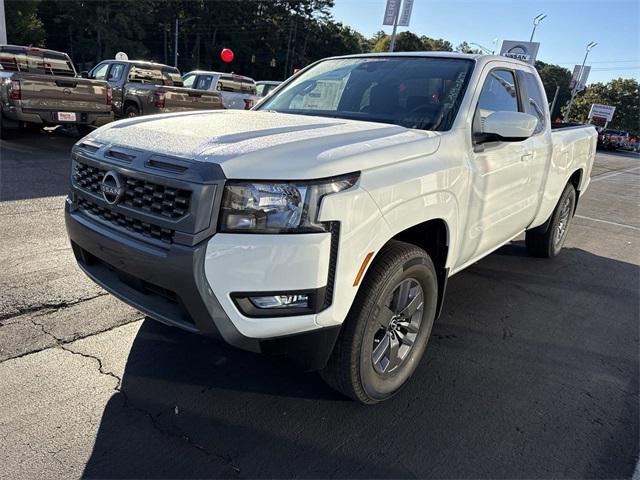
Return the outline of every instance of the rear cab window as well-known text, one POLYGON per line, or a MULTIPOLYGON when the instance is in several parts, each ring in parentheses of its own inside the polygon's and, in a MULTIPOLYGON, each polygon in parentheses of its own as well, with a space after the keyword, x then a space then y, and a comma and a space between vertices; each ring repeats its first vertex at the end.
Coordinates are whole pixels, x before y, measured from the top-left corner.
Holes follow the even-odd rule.
POLYGON ((128 81, 134 83, 148 83, 156 85, 161 85, 183 87, 183 81, 178 68, 149 64, 133 64, 129 73, 128 81))
POLYGON ((234 77, 226 75, 220 76, 220 78, 216 87, 216 90, 223 92, 242 93, 242 88, 241 81, 234 77))
POLYGON ((242 79, 241 81, 241 85, 242 93, 250 95, 257 95, 257 91, 255 82, 253 80, 247 79, 242 79))
POLYGON ((70 58, 64 53, 45 50, 36 48, 14 47, 5 46, 0 48, 0 66, 3 70, 32 73, 49 75, 76 77, 76 73, 75 68, 70 58))

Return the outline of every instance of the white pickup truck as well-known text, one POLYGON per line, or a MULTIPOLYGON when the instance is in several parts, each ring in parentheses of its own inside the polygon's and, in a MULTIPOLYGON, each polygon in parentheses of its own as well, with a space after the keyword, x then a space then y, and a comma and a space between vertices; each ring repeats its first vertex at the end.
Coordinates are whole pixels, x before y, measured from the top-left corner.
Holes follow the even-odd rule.
POLYGON ((286 355, 310 369, 317 369, 332 387, 366 404, 387 399, 403 386, 418 365, 443 302, 447 279, 523 233, 531 256, 554 257, 562 247, 579 198, 588 186, 596 147, 596 131, 591 126, 572 126, 552 131, 546 96, 534 67, 510 58, 432 52, 358 55, 326 59, 309 66, 250 111, 186 112, 123 120, 98 129, 75 145, 72 154, 72 189, 66 203, 66 223, 73 250, 81 268, 98 284, 154 319, 191 331, 218 337, 239 348, 272 355, 286 355))

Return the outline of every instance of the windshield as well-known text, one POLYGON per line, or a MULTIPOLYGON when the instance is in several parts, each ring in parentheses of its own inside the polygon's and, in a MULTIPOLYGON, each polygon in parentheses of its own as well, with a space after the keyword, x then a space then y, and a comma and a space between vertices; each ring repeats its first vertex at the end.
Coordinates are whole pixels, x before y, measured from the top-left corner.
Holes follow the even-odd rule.
POLYGON ((334 117, 395 124, 410 128, 444 131, 450 129, 463 96, 473 67, 472 60, 429 57, 364 57, 325 60, 300 75, 279 92, 263 103, 258 109, 287 113, 334 117))

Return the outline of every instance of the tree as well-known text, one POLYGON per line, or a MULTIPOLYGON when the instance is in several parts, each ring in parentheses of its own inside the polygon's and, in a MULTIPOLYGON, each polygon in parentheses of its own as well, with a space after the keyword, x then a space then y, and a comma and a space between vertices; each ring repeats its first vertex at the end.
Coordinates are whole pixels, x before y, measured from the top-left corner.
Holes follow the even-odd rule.
POLYGON ((43 27, 43 23, 38 15, 38 0, 6 0, 5 5, 5 10, 8 44, 25 45, 44 46, 46 35, 43 27))
POLYGON ((475 48, 471 47, 466 41, 464 41, 461 43, 456 47, 456 51, 461 53, 474 54, 483 54, 482 50, 475 48))
POLYGON ((571 95, 570 83, 571 79, 571 72, 567 69, 556 65, 550 64, 540 61, 536 61, 535 66, 541 78, 549 102, 551 103, 555 94, 557 85, 560 87, 554 110, 551 114, 552 119, 557 118, 561 113, 561 107, 567 103, 571 95))
MULTIPOLYGON (((408 31, 397 34, 394 47, 394 51, 400 52, 421 51, 425 50, 420 38, 415 34, 408 31)), ((374 46, 373 49, 374 52, 388 52, 391 38, 388 34, 384 36, 380 38, 374 46)))
POLYGON ((595 103, 610 105, 616 107, 615 113, 609 127, 630 132, 634 136, 640 135, 640 85, 637 80, 619 78, 606 83, 595 83, 586 88, 584 92, 575 98, 571 112, 571 118, 581 122, 586 122, 591 105, 595 103))
POLYGON ((454 48, 450 42, 443 39, 434 39, 423 35, 420 39, 423 45, 423 49, 426 51, 445 51, 452 52, 454 48))

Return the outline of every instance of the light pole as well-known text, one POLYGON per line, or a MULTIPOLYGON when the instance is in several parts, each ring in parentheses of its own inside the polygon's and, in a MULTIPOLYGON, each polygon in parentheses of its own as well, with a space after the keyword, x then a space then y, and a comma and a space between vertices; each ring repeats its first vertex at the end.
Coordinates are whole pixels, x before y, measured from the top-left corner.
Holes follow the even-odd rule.
POLYGON ((570 101, 564 116, 564 122, 567 123, 569 119, 571 108, 578 88, 581 82, 585 64, 590 50, 597 46, 597 42, 591 42, 586 46, 586 50, 584 58, 573 87, 571 96, 570 101))
POLYGON ((534 41, 533 40, 536 29, 537 26, 545 19, 547 15, 545 14, 538 14, 533 20, 533 28, 530 39, 530 42, 534 41))
MULTIPOLYGON (((174 57, 174 67, 178 68, 178 55, 179 57, 178 50, 179 28, 180 21, 179 17, 176 17, 175 24, 175 34, 174 57)), ((191 17, 189 18, 183 19, 182 22, 185 23, 192 20, 198 19, 201 17, 191 17)))
POLYGON ((4 0, 0 0, 0 44, 7 44, 7 35, 5 17, 5 11, 4 0))
POLYGON ((389 52, 394 52, 397 30, 401 5, 398 5, 398 6, 395 13, 392 34, 390 40, 389 48, 389 52))
POLYGON ((474 42, 470 42, 470 45, 473 45, 479 48, 483 53, 492 54, 495 52, 479 44, 474 42))

